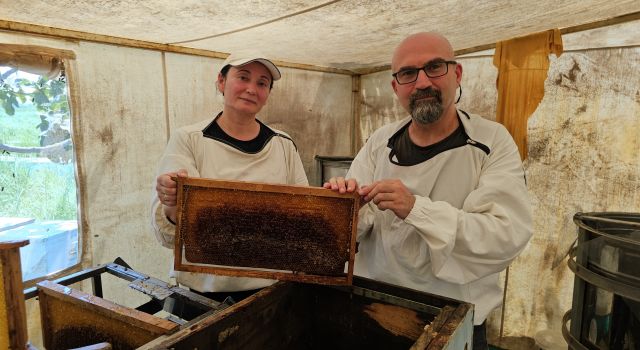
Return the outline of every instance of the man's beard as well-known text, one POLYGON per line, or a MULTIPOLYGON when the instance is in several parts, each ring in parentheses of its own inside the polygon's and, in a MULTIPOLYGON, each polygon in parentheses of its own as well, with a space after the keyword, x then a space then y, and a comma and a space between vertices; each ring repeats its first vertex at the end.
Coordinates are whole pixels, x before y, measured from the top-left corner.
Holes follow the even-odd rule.
POLYGON ((428 124, 436 122, 442 117, 443 109, 441 91, 429 87, 425 89, 418 90, 410 96, 409 106, 413 120, 414 120, 422 124, 428 124), (433 97, 433 99, 423 100, 419 100, 426 97, 433 97))

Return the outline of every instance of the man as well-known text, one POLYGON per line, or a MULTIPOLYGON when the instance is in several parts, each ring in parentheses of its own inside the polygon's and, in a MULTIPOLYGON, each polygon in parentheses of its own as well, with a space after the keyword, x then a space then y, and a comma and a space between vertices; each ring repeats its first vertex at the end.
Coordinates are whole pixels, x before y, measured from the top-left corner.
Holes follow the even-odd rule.
POLYGON ((403 107, 410 113, 410 117, 384 126, 373 133, 354 160, 346 178, 333 178, 323 186, 339 192, 358 191, 366 203, 360 210, 358 229, 359 252, 356 256, 355 273, 370 278, 474 303, 474 349, 487 348, 485 323, 488 313, 502 303, 502 292, 498 276, 525 247, 532 234, 532 216, 521 160, 513 139, 502 125, 456 109, 455 99, 462 75, 462 66, 454 60, 454 51, 447 39, 436 33, 418 33, 408 37, 395 49, 392 60, 392 87, 403 107))

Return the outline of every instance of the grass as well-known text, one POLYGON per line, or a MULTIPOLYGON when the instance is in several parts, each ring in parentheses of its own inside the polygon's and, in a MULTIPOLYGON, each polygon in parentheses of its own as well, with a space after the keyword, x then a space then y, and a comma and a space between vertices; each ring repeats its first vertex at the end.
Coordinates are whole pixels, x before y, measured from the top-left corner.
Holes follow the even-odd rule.
MULTIPOLYGON (((41 220, 75 220, 77 216, 77 205, 74 169, 73 163, 67 164, 54 163, 45 158, 39 158, 37 154, 12 154, 4 152, 0 157, 0 217, 29 217, 41 220)), ((39 125, 41 121, 38 113, 34 106, 29 105, 16 109, 15 115, 9 116, 0 108, 0 142, 12 146, 30 147, 39 146, 40 132, 39 125)))
POLYGON ((32 104, 16 108, 16 113, 12 116, 7 115, 1 107, 0 110, 0 143, 15 146, 26 147, 39 146, 39 139, 40 131, 38 127, 41 121, 39 113, 32 104))

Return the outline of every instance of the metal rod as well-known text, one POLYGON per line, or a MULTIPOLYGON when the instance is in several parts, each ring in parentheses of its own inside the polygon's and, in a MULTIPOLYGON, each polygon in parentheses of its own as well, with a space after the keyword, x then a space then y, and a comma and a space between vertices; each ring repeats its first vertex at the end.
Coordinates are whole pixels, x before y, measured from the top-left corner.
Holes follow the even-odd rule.
POLYGON ((577 264, 574 259, 575 255, 568 260, 568 267, 580 278, 590 284, 606 290, 618 295, 632 299, 636 301, 640 301, 640 288, 609 279, 596 273, 581 265, 577 264))
MULTIPOLYGON (((88 269, 66 276, 60 277, 52 282, 65 286, 78 282, 82 281, 86 279, 94 276, 98 276, 105 271, 105 266, 103 265, 88 269)), ((37 287, 33 287, 24 290, 25 299, 30 299, 37 296, 37 287)))
POLYGON ((441 308, 398 297, 393 295, 354 286, 352 290, 353 294, 362 296, 368 298, 377 300, 387 302, 394 305, 408 308, 414 310, 428 313, 433 315, 437 315, 441 312, 441 308))
POLYGON ((577 339, 568 331, 567 324, 571 319, 571 309, 564 314, 562 322, 562 334, 570 349, 581 350, 588 350, 590 349, 581 344, 579 340, 577 339))
POLYGON ((103 293, 101 276, 102 275, 92 276, 92 283, 93 287, 94 295, 101 298, 103 297, 103 293))
POLYGON ((604 222, 609 223, 621 224, 622 225, 631 226, 640 228, 640 222, 628 221, 624 220, 612 219, 602 217, 585 215, 578 216, 582 219, 604 222))
POLYGON ((501 313, 500 330, 500 336, 501 340, 503 338, 504 330, 504 325, 506 306, 506 301, 507 291, 509 276, 509 267, 507 267, 505 271, 505 280, 503 294, 503 300, 501 313))

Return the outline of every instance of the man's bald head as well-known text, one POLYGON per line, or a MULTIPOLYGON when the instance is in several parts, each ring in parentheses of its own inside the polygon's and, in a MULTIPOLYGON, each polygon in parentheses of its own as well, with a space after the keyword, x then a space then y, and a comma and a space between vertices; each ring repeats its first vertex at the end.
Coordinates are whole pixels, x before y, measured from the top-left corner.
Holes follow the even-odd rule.
POLYGON ((447 59, 452 59, 454 56, 454 51, 449 41, 443 35, 433 32, 422 32, 413 34, 404 39, 396 48, 394 51, 391 64, 392 71, 395 72, 400 68, 399 65, 403 57, 409 52, 417 53, 420 52, 432 52, 436 53, 441 57, 447 59))

